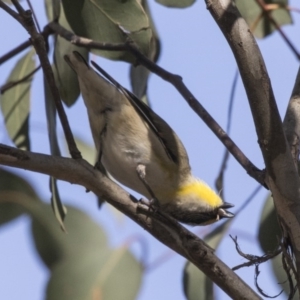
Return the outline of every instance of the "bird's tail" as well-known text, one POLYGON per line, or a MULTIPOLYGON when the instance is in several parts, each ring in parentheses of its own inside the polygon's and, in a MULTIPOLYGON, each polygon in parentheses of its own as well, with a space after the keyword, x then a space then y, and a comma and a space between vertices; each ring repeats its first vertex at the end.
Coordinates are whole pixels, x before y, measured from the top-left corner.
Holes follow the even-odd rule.
POLYGON ((90 69, 90 68, 83 56, 79 53, 79 52, 75 51, 73 53, 69 55, 65 55, 64 58, 65 60, 74 71, 78 74, 82 74, 88 70, 90 69))

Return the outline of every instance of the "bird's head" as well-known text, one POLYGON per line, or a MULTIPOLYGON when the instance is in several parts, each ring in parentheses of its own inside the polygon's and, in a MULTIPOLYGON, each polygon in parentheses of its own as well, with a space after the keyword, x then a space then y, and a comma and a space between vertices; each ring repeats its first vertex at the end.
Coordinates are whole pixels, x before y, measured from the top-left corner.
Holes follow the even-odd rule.
POLYGON ((223 201, 220 196, 216 193, 205 183, 197 179, 180 187, 174 199, 168 203, 162 206, 162 209, 171 215, 180 222, 195 226, 207 225, 224 218, 231 218, 235 215, 226 210, 234 206, 234 205, 223 201))

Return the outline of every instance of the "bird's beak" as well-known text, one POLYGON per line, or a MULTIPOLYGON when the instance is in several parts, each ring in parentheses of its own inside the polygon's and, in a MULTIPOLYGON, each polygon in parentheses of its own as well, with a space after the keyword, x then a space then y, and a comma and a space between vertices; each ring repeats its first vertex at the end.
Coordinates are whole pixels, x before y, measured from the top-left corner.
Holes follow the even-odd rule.
POLYGON ((226 202, 225 202, 219 207, 222 208, 226 209, 234 207, 234 205, 230 203, 226 202))
POLYGON ((234 205, 226 202, 224 202, 223 205, 220 206, 218 210, 218 214, 221 220, 221 218, 230 218, 234 217, 234 214, 226 210, 226 209, 234 207, 234 205))

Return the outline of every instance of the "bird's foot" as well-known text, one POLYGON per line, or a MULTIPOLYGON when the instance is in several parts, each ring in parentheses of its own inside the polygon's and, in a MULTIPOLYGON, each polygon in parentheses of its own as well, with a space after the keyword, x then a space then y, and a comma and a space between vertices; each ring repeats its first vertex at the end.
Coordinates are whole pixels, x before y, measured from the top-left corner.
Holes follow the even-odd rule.
POLYGON ((138 209, 142 212, 148 215, 152 213, 156 213, 158 211, 159 207, 159 201, 155 198, 153 198, 149 200, 147 200, 143 198, 141 198, 138 204, 138 209))

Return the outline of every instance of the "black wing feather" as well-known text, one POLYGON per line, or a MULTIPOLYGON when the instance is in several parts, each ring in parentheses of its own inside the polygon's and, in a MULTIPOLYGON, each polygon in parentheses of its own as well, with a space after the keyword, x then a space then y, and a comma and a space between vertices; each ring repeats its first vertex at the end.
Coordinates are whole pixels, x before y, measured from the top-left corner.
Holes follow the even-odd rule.
POLYGON ((156 115, 154 111, 137 97, 133 93, 129 91, 121 85, 114 79, 105 71, 98 65, 93 61, 91 61, 92 65, 104 76, 115 86, 125 95, 135 109, 138 114, 143 118, 155 134, 161 143, 167 155, 174 163, 178 163, 178 158, 172 151, 168 146, 166 141, 162 135, 159 129, 159 124, 155 120, 153 116, 156 116, 164 122, 158 115, 156 115))

